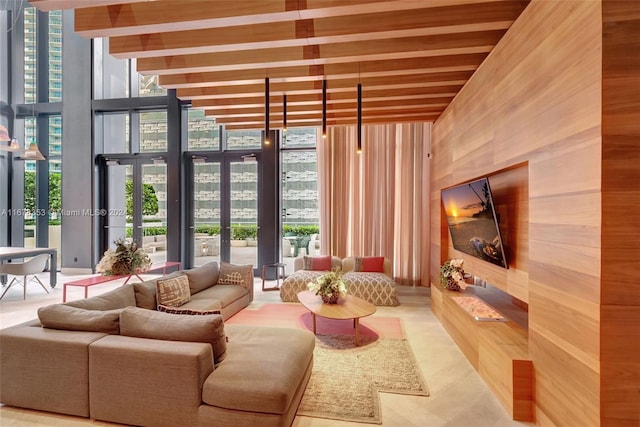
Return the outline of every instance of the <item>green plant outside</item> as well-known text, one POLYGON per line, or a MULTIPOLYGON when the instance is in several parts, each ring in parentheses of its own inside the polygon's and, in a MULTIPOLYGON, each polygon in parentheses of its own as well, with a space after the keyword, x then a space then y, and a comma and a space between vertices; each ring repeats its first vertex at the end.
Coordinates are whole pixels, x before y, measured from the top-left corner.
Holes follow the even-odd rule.
POLYGON ((231 227, 231 240, 244 240, 250 238, 257 239, 257 226, 253 225, 246 225, 233 224, 231 227))
POLYGON ((297 235, 306 235, 319 234, 319 226, 315 225, 282 225, 282 234, 284 237, 285 233, 294 233, 297 235))

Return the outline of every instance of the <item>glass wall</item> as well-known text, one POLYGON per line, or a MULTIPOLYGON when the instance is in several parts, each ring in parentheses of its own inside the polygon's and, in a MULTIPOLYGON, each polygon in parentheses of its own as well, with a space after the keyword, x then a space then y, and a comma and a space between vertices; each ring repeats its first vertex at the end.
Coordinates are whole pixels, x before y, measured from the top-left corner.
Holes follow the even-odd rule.
MULTIPOLYGON (((282 218, 281 224, 261 224, 262 232, 268 231, 272 242, 278 240, 276 229, 281 228, 286 258, 303 253, 317 253, 317 243, 308 245, 286 237, 308 237, 310 241, 317 242, 318 224, 316 129, 289 129, 281 143, 280 166, 268 168, 280 176, 267 176, 272 196, 277 197, 274 186, 280 180, 281 203, 260 200, 261 154, 262 131, 226 131, 202 111, 188 108, 188 103, 183 103, 184 113, 179 124, 168 105, 175 93, 159 87, 157 76, 141 76, 136 71, 135 60, 119 60, 108 55, 109 43, 107 39, 97 39, 93 42, 93 103, 94 153, 125 160, 140 161, 134 166, 123 167, 119 191, 126 196, 128 180, 136 184, 144 195, 144 188, 152 188, 158 209, 152 212, 141 210, 143 237, 153 237, 153 248, 146 249, 155 256, 165 257, 171 242, 161 243, 171 224, 169 218, 174 212, 168 203, 168 191, 177 191, 181 199, 172 203, 193 202, 194 230, 193 252, 197 255, 221 258, 221 223, 228 227, 228 247, 231 240, 236 241, 227 258, 232 262, 253 264, 257 268, 258 221, 261 217, 260 209, 271 209, 282 218), (209 156, 206 163, 193 165, 192 183, 182 181, 181 168, 191 167, 191 159, 183 158, 184 151, 209 156), (187 138, 178 153, 179 161, 175 160, 176 145, 169 145, 169 135, 175 138, 178 133, 187 138), (193 194, 182 194, 182 184, 194 187, 193 194), (173 125, 179 132, 168 132, 173 125)), ((12 42, 18 49, 18 61, 24 61, 24 73, 18 68, 13 100, 9 100, 25 139, 21 143, 26 147, 33 142, 46 154, 46 161, 24 161, 24 167, 15 168, 13 179, 19 189, 24 185, 24 222, 16 223, 17 233, 24 232, 26 245, 36 246, 45 241, 38 234, 48 234, 48 245, 56 247, 61 238, 60 228, 63 200, 61 192, 63 143, 62 136, 63 121, 75 119, 61 116, 64 89, 70 94, 74 87, 62 88, 63 21, 69 16, 58 11, 43 14, 28 6, 23 12, 24 34, 11 34, 23 38, 12 42), (48 216, 47 228, 35 220, 42 211, 48 216), (43 174, 48 174, 48 184, 43 183, 43 174)), ((177 246, 191 245, 190 237, 179 228, 172 241, 177 246)), ((122 229, 125 237, 133 232, 133 222, 128 221, 125 202, 122 229)), ((98 193, 91 206, 97 208, 108 197, 98 193)), ((177 215, 183 218, 192 214, 180 207, 177 215)), ((97 175, 87 178, 86 186, 100 179, 97 175)), ((172 230, 183 226, 179 221, 172 230)), ((23 206, 9 206, 19 210, 23 206)), ((118 204, 114 195, 111 202, 118 204)))
POLYGON ((188 151, 207 150, 220 150, 220 127, 216 124, 215 117, 205 116, 204 110, 194 109, 188 109, 188 151))
POLYGON ((288 130, 283 139, 281 154, 281 195, 282 217, 281 225, 282 233, 282 259, 287 264, 291 264, 289 271, 293 271, 293 258, 300 255, 315 255, 320 253, 319 228, 319 213, 317 179, 316 128, 299 128, 288 130))

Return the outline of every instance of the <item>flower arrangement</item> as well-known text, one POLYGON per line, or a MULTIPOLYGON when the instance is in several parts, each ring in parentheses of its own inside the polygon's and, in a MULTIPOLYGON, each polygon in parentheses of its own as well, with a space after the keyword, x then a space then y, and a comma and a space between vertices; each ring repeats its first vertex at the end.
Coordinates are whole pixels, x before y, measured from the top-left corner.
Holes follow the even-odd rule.
POLYGON ((441 282, 447 290, 458 291, 466 289, 467 285, 464 279, 465 271, 464 273, 463 266, 464 260, 460 259, 453 259, 445 262, 441 267, 441 272, 440 274, 441 282))
POLYGON ((321 296, 323 302, 331 304, 337 303, 339 297, 347 295, 347 287, 342 278, 343 272, 338 268, 321 276, 314 282, 308 282, 308 290, 315 292, 315 294, 321 296))
POLYGON ((109 249, 106 251, 96 267, 96 271, 105 275, 122 275, 143 272, 149 269, 151 265, 151 261, 148 255, 140 248, 136 242, 128 242, 123 239, 114 240, 115 249, 109 249))

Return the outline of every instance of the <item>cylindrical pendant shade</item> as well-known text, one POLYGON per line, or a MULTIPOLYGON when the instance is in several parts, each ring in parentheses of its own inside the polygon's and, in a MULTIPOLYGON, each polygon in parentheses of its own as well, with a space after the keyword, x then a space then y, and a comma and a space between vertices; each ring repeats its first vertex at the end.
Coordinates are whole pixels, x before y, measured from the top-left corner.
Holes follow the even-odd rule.
POLYGON ((269 91, 269 80, 268 76, 265 80, 265 114, 264 112, 265 120, 265 133, 264 144, 267 145, 271 142, 269 140, 270 128, 270 124, 269 109, 270 111, 269 100, 270 96, 269 91))
POLYGON ((326 112, 327 106, 327 83, 326 79, 324 79, 322 85, 322 136, 326 138, 327 132, 327 110, 326 112))
POLYGON ((357 88, 357 152, 360 153, 362 149, 362 87, 361 83, 358 83, 357 88))
POLYGON ((283 96, 283 131, 286 131, 287 129, 287 97, 285 93, 283 96))

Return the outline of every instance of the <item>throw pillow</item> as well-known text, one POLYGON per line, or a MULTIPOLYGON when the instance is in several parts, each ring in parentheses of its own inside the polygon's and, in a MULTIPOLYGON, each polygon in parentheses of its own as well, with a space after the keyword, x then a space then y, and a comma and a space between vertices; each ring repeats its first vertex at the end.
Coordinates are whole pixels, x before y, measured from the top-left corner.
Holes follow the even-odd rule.
POLYGON ((384 257, 355 257, 354 271, 359 272, 380 272, 384 273, 384 257))
POLYGON ((50 329, 56 329, 76 331, 95 332, 99 332, 116 335, 120 333, 119 324, 119 317, 122 309, 107 310, 103 311, 99 310, 90 310, 71 306, 64 304, 53 304, 38 309, 38 316, 42 327, 50 329))
POLYGON ((330 255, 326 256, 317 256, 313 257, 309 256, 304 256, 303 261, 304 266, 304 270, 319 271, 332 271, 332 263, 331 265, 332 260, 330 255))
POLYGON ((178 307, 190 301, 190 291, 188 277, 184 274, 174 278, 158 280, 156 284, 156 294, 158 305, 163 305, 175 307, 178 307))
POLYGON ((133 307, 129 307, 120 312, 120 334, 125 336, 154 339, 175 341, 208 343, 212 346, 214 363, 219 364, 225 357, 227 340, 224 330, 224 323, 221 315, 196 316, 183 316, 133 307))
POLYGON ((134 287, 136 305, 137 307, 155 310, 158 304, 156 297, 157 280, 165 280, 176 277, 182 274, 181 272, 175 272, 159 278, 137 283, 133 283, 133 289, 134 287))
POLYGON ((240 285, 246 287, 252 286, 251 275, 253 269, 253 265, 235 265, 224 262, 220 262, 220 270, 218 284, 233 285, 240 285))
POLYGON ((220 315, 222 311, 218 310, 200 310, 185 308, 179 308, 162 305, 157 306, 158 311, 173 314, 196 315, 206 315, 215 314, 220 315))

